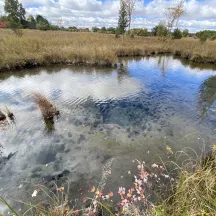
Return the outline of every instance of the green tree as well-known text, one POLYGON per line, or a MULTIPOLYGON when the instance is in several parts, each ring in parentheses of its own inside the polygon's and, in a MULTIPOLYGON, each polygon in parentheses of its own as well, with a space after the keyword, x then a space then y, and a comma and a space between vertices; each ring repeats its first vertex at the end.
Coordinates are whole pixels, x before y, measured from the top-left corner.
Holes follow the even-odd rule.
POLYGON ((31 15, 29 15, 27 19, 28 22, 31 23, 36 23, 36 22, 35 18, 31 15))
POLYGON ((107 27, 107 32, 113 34, 115 34, 116 29, 113 27, 109 27, 108 29, 107 27))
POLYGON ((36 22, 35 18, 31 15, 29 15, 27 19, 28 24, 28 28, 33 29, 37 28, 36 27, 36 22))
POLYGON ((157 25, 157 29, 156 36, 164 37, 168 35, 168 30, 164 23, 160 22, 158 26, 157 25))
POLYGON ((5 0, 4 11, 8 14, 8 18, 11 26, 15 26, 20 27, 26 23, 25 18, 25 10, 22 5, 18 0, 5 0))
POLYGON ((156 26, 152 28, 151 32, 153 36, 157 36, 158 26, 156 26))
POLYGON ((126 28, 128 25, 128 16, 126 8, 126 5, 124 0, 121 0, 120 3, 119 17, 118 24, 118 29, 121 34, 125 32, 126 28))
POLYGON ((182 37, 182 33, 180 29, 176 28, 173 32, 172 34, 174 39, 181 39, 182 37))
POLYGON ((106 31, 106 27, 102 27, 101 30, 102 33, 105 33, 106 31))
POLYGON ((97 27, 92 27, 92 31, 94 32, 98 32, 100 29, 97 27))
POLYGON ((46 31, 50 29, 50 24, 48 20, 41 15, 37 15, 36 18, 36 22, 37 24, 36 25, 37 29, 41 30, 46 31))
POLYGON ((188 37, 189 35, 189 30, 188 29, 184 29, 182 33, 183 38, 184 37, 188 37))

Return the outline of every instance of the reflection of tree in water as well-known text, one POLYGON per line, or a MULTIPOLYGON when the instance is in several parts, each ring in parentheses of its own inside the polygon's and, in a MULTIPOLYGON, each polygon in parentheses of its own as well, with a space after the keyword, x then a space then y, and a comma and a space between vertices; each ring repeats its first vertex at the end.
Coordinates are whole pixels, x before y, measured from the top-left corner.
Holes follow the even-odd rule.
POLYGON ((216 100, 216 76, 212 76, 205 80, 201 85, 199 91, 199 101, 198 101, 201 112, 201 116, 203 117, 211 106, 213 105, 215 100, 216 100))
POLYGON ((119 84, 126 78, 124 77, 129 77, 128 65, 127 64, 125 65, 120 65, 117 69, 117 76, 118 82, 119 84))
POLYGON ((167 71, 169 59, 170 59, 170 56, 168 56, 162 55, 158 57, 158 62, 157 63, 159 67, 161 70, 162 76, 165 76, 167 71))

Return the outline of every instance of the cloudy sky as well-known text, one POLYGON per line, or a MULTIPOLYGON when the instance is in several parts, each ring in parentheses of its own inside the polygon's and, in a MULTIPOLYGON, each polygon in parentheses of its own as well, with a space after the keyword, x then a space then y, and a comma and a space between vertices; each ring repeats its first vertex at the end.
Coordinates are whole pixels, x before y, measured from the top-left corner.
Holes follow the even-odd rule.
MULTIPOLYGON (((58 18, 63 19, 62 25, 67 26, 89 27, 96 26, 102 27, 103 26, 117 26, 119 4, 119 0, 20 0, 23 4, 28 14, 41 14, 49 19, 53 24, 57 23, 58 18)), ((182 29, 187 28, 191 31, 195 32, 204 29, 216 29, 216 0, 187 0, 185 4, 186 14, 181 19, 179 24, 182 29)), ((151 29, 154 26, 160 21, 164 19, 164 9, 170 6, 176 4, 177 0, 142 0, 137 2, 133 20, 132 27, 143 27, 151 29)), ((0 14, 4 14, 3 8, 4 0, 0 0, 0 14)))

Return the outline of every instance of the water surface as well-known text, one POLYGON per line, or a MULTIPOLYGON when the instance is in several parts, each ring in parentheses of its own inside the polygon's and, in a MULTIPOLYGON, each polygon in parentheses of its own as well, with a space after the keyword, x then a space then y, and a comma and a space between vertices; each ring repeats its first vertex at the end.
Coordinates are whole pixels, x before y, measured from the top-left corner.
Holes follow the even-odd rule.
POLYGON ((157 57, 131 59, 127 58, 121 59, 123 66, 119 65, 116 69, 107 68, 75 67, 70 66, 45 68, 0 74, 0 107, 8 106, 14 113, 16 117, 15 124, 10 126, 7 130, 0 130, 0 143, 3 147, 0 163, 0 195, 4 195, 9 201, 13 198, 30 198, 34 187, 29 186, 23 190, 22 182, 41 183, 54 190, 56 183, 59 187, 69 181, 71 199, 78 197, 80 188, 88 189, 88 185, 96 185, 100 179, 101 167, 113 158, 112 173, 107 184, 107 190, 117 190, 117 186, 126 186, 131 184, 133 177, 127 174, 129 170, 134 170, 133 159, 143 160, 150 164, 159 161, 159 155, 165 160, 169 160, 166 150, 166 145, 170 146, 175 153, 186 147, 190 147, 199 153, 204 145, 207 149, 216 140, 216 70, 213 66, 192 64, 184 60, 174 59, 170 56, 159 56, 157 57), (53 127, 45 124, 38 108, 32 101, 32 92, 40 92, 52 100, 60 110, 61 116, 55 123, 53 127), (9 158, 10 153, 16 153, 9 158))

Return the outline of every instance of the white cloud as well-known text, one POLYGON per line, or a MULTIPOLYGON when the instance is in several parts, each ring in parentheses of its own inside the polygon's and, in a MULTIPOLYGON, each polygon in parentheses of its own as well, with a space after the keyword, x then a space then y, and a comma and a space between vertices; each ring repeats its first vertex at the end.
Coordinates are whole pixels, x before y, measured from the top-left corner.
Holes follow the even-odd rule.
MULTIPOLYGON (((52 23, 56 23, 58 18, 62 17, 65 26, 71 26, 76 25, 81 27, 104 26, 117 26, 119 4, 119 0, 104 0, 106 1, 98 0, 60 0, 56 1, 52 0, 20 0, 26 8, 27 14, 41 14, 49 19, 52 23)), ((196 31, 202 29, 216 29, 216 0, 188 0, 185 4, 186 14, 180 19, 180 28, 187 28, 193 31, 196 31)), ((167 7, 176 4, 177 0, 151 0, 150 2, 143 4, 143 1, 137 3, 132 26, 135 27, 146 27, 150 29, 160 21, 164 19, 164 12, 167 7)), ((0 0, 0 13, 4 12, 3 9, 4 0, 0 0)))

